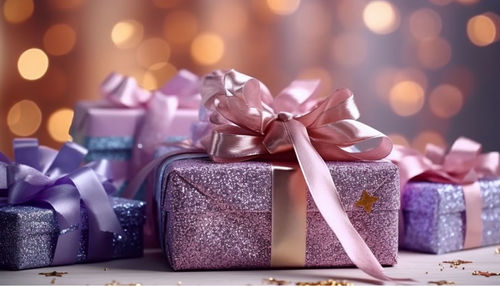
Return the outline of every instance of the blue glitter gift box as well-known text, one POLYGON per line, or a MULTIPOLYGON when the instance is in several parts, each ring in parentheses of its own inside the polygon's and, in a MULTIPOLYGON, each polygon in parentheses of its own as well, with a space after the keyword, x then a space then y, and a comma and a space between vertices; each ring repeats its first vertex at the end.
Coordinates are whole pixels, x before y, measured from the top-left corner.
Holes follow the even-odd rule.
MULTIPOLYGON (((55 212, 51 209, 42 207, 18 205, 0 207, 0 268, 15 270, 51 266, 59 234, 71 233, 75 229, 69 228, 61 231, 58 227, 55 212)), ((109 237, 102 240, 112 240, 113 250, 109 250, 109 254, 102 254, 102 260, 135 257, 140 257, 143 253, 143 226, 145 219, 145 203, 141 201, 110 197, 110 202, 123 230, 123 235, 108 233, 109 237)), ((89 233, 87 209, 82 205, 81 212, 82 220, 80 246, 78 251, 76 263, 83 263, 96 260, 88 260, 88 239, 89 233)))
MULTIPOLYGON (((464 194, 462 185, 427 182, 410 182, 405 185, 402 195, 402 205, 404 220, 404 224, 401 244, 403 248, 422 252, 440 254, 464 249, 464 240, 466 227, 464 194)), ((500 244, 500 178, 479 180, 482 201, 483 205, 481 217, 482 223, 482 235, 481 246, 500 244)))

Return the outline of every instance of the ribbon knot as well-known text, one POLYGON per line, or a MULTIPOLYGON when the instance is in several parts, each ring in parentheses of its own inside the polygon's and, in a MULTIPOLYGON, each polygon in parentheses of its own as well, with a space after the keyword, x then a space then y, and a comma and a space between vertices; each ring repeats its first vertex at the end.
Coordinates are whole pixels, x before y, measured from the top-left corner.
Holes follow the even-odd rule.
POLYGON ((206 136, 194 135, 193 138, 201 138, 201 142, 212 159, 217 162, 234 162, 260 158, 271 160, 297 160, 309 191, 320 212, 341 243, 353 263, 365 272, 378 279, 385 280, 393 280, 384 274, 383 269, 371 251, 352 225, 343 208, 325 160, 371 160, 383 158, 389 154, 392 148, 392 143, 388 137, 376 130, 358 121, 359 113, 353 99, 352 93, 346 89, 338 90, 323 100, 317 98, 315 94, 320 81, 294 81, 278 95, 273 98, 266 86, 258 80, 233 70, 227 71, 218 70, 204 77, 202 81, 202 102, 206 111, 210 127, 206 136))
POLYGON ((279 112, 278 116, 277 117, 278 120, 284 122, 291 120, 293 118, 293 114, 286 112, 279 112))

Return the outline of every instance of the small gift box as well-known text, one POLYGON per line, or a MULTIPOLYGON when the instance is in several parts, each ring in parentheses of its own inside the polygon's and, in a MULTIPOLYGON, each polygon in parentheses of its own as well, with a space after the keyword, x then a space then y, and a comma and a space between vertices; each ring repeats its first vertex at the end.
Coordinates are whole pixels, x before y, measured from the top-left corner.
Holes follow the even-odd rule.
POLYGON ((103 160, 81 165, 87 151, 77 144, 70 142, 65 143, 59 152, 39 145, 36 139, 15 139, 14 144, 15 163, 11 161, 0 152, 0 268, 17 270, 30 268, 107 260, 117 258, 141 256, 143 247, 143 224, 145 220, 145 203, 140 201, 111 197, 116 191, 109 178, 110 170, 109 162, 103 160))
MULTIPOLYGON (((297 166, 265 162, 215 163, 207 159, 183 159, 164 163, 163 171, 157 181, 162 184, 159 201, 161 242, 170 265, 174 270, 290 267, 320 267, 351 266, 352 262, 344 251, 338 239, 323 218, 307 189, 297 166), (293 210, 292 214, 284 215, 279 219, 279 204, 282 210, 293 210)), ((342 206, 354 226, 382 265, 392 265, 396 263, 397 250, 399 195, 398 170, 391 162, 327 162, 330 173, 336 184, 342 206)), ((194 156, 187 153, 186 158, 194 156)))
POLYGON ((402 194, 402 211, 403 217, 400 234, 400 246, 405 249, 438 254, 500 243, 500 178, 496 177, 499 159, 498 153, 480 154, 481 145, 471 140, 464 138, 459 138, 452 146, 449 153, 445 154, 444 150, 432 145, 428 145, 425 156, 408 148, 397 146, 389 158, 399 165, 401 174, 402 194))
MULTIPOLYGON (((63 229, 59 228, 54 210, 36 206, 17 205, 0 207, 0 256, 0 268, 13 270, 17 270, 48 266, 52 265, 54 255, 58 237, 75 231, 74 227, 63 229)), ((123 234, 111 233, 102 240, 111 242, 111 248, 104 253, 101 258, 93 258, 88 256, 89 235, 88 212, 84 206, 81 207, 81 232, 75 263, 81 263, 122 258, 140 257, 143 253, 143 226, 145 219, 145 203, 141 201, 112 197, 110 202, 123 230, 123 234)))
POLYGON ((101 159, 108 159, 112 166, 114 182, 118 188, 124 187, 130 175, 142 167, 142 165, 151 160, 156 145, 169 140, 186 138, 189 134, 191 124, 196 121, 198 116, 197 109, 199 102, 199 80, 197 76, 186 70, 182 70, 158 91, 150 92, 139 87, 135 79, 117 74, 111 74, 104 82, 101 87, 101 93, 105 98, 98 101, 81 101, 76 104, 74 118, 70 131, 74 141, 86 147, 89 151, 85 160, 90 161, 101 159))
POLYGON ((357 120, 359 113, 349 90, 338 90, 322 100, 315 96, 319 81, 295 81, 274 98, 263 83, 246 75, 231 70, 213 72, 203 78, 201 88, 203 108, 199 117, 208 121, 195 125, 192 146, 183 150, 173 150, 151 162, 129 186, 137 187, 150 170, 156 169, 155 185, 158 222, 162 247, 173 270, 253 268, 357 266, 370 275, 381 280, 393 280, 384 274, 381 264, 390 265, 396 264, 399 197, 397 169, 391 162, 375 161, 387 157, 393 145, 387 136, 357 120))

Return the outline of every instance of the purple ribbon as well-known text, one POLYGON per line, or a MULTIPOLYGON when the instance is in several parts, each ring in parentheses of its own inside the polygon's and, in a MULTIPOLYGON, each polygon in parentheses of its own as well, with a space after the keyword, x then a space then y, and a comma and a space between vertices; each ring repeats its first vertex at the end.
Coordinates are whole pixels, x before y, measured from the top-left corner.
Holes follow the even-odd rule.
POLYGON ((63 232, 59 234, 53 258, 52 265, 75 264, 80 243, 81 230, 80 201, 82 201, 89 213, 89 232, 88 261, 110 258, 112 250, 112 236, 110 232, 124 234, 107 196, 115 190, 109 178, 109 164, 105 160, 80 166, 88 150, 76 144, 68 141, 59 151, 38 145, 38 139, 27 138, 13 140, 15 161, 11 162, 4 154, 0 153, 0 189, 5 192, 0 194, 0 206, 7 205, 49 205, 55 212, 58 225, 60 230, 75 229, 71 232, 63 232))

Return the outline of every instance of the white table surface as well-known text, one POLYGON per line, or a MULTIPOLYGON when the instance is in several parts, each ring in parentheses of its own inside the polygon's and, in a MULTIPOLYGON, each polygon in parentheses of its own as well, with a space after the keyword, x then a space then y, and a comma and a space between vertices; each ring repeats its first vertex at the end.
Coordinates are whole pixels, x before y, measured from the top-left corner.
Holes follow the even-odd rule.
MULTIPOLYGON (((330 278, 347 280, 355 285, 375 284, 367 275, 355 268, 329 269, 311 269, 214 271, 174 272, 169 270, 159 250, 152 249, 145 251, 145 256, 141 258, 119 260, 88 264, 42 268, 19 271, 0 271, 0 285, 50 285, 53 279, 55 285, 102 285, 117 282, 124 284, 138 283, 144 285, 261 285, 266 284, 265 278, 273 277, 277 279, 290 281, 294 284, 298 281, 315 281, 326 280, 330 278), (37 273, 50 271, 69 272, 62 277, 45 277, 37 273)), ((416 280, 415 284, 427 286, 429 281, 437 281, 442 280, 453 281, 457 284, 474 285, 500 285, 500 276, 494 277, 472 276, 473 270, 500 272, 500 254, 495 254, 495 246, 482 248, 440 255, 423 254, 401 251, 399 257, 399 262, 396 266, 386 268, 387 275, 398 277, 410 277, 416 280), (473 261, 473 263, 461 265, 456 269, 447 264, 439 265, 442 261, 457 259, 473 261)))

